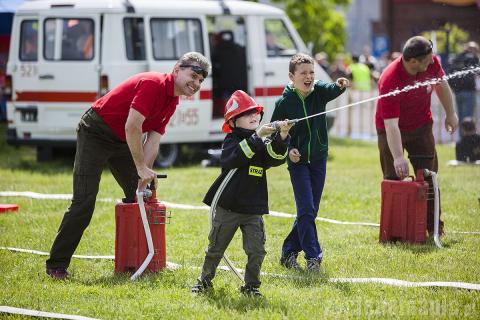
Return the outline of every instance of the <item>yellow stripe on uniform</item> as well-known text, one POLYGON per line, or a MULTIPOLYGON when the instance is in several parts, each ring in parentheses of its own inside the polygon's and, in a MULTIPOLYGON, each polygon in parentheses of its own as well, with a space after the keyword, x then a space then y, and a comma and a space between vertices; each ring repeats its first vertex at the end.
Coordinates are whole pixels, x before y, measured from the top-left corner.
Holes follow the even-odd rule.
POLYGON ((282 155, 275 153, 275 152, 272 147, 271 143, 268 143, 266 148, 269 155, 274 159, 282 160, 286 158, 288 151, 288 150, 282 155))
POLYGON ((239 144, 246 157, 250 159, 254 156, 255 153, 252 151, 248 144, 246 140, 245 139, 241 141, 240 144, 239 144))

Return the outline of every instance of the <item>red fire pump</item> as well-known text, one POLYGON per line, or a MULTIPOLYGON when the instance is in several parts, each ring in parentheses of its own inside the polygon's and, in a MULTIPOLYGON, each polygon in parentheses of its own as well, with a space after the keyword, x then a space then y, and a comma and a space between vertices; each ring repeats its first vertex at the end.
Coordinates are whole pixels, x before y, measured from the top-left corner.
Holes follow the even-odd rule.
MULTIPOLYGON (((152 181, 151 187, 143 192, 137 192, 137 202, 131 203, 121 203, 117 204, 115 209, 116 229, 115 254, 115 272, 119 273, 126 272, 135 272, 131 279, 134 280, 146 269, 151 272, 156 272, 162 269, 166 268, 166 244, 165 225, 169 218, 167 214, 165 205, 157 200, 156 195, 156 189, 152 181)), ((157 178, 166 178, 166 175, 158 175, 157 178)))
POLYGON ((439 210, 438 187, 436 173, 425 169, 417 171, 416 179, 409 181, 384 180, 381 185, 381 208, 380 231, 380 242, 398 241, 404 241, 412 243, 426 243, 427 202, 429 193, 429 186, 423 177, 428 176, 432 176, 435 200, 435 223, 434 240, 437 247, 441 247, 438 234, 439 222, 439 210))

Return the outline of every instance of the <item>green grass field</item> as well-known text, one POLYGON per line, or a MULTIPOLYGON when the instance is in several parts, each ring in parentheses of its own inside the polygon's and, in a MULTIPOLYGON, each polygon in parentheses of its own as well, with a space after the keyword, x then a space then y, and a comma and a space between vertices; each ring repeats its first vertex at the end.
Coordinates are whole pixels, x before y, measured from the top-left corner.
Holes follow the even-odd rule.
MULTIPOLYGON (((208 221, 207 211, 171 209, 172 219, 167 228, 167 256, 169 261, 181 264, 182 268, 144 276, 138 282, 131 282, 126 275, 114 275, 114 261, 73 259, 70 270, 72 277, 65 282, 51 280, 44 273, 45 256, 0 250, 0 305, 105 319, 254 319, 352 319, 375 318, 398 319, 478 319, 480 315, 480 292, 448 288, 410 288, 368 283, 360 284, 331 282, 331 278, 393 278, 408 281, 450 281, 480 283, 480 235, 462 234, 453 231, 480 231, 480 167, 446 167, 446 162, 454 157, 453 146, 438 146, 440 160, 439 181, 442 191, 442 208, 447 234, 442 240, 444 249, 436 249, 433 245, 379 244, 377 227, 339 225, 318 221, 317 228, 325 256, 321 274, 312 276, 283 269, 278 263, 282 241, 291 228, 292 219, 266 216, 267 254, 263 268, 264 272, 286 276, 264 275, 261 289, 265 298, 257 299, 242 297, 238 291, 240 282, 231 272, 219 271, 215 281, 215 291, 209 295, 191 296, 190 288, 198 275, 207 243, 208 221)), ((376 145, 371 143, 332 139, 327 179, 318 216, 345 221, 379 222, 381 176, 376 145)), ((60 200, 38 200, 16 197, 0 197, 0 203, 17 203, 20 208, 18 214, 0 214, 0 246, 48 251, 69 201, 60 200)), ((5 130, 2 126, 0 148, 0 191, 32 191, 42 193, 72 193, 72 159, 68 158, 51 163, 36 163, 32 149, 7 147, 3 141, 5 130)), ((205 169, 196 164, 161 171, 170 176, 160 184, 159 197, 168 202, 199 205, 204 194, 219 172, 218 168, 205 169)), ((98 202, 92 221, 75 254, 113 255, 115 238, 114 203, 98 202)), ((295 207, 286 165, 268 171, 271 210, 294 213, 295 207)), ((121 198, 122 194, 109 171, 104 171, 98 198, 121 198)), ((244 268, 246 259, 238 233, 227 252, 238 268, 244 268)), ((20 316, 0 314, 0 318, 24 319, 20 316)))

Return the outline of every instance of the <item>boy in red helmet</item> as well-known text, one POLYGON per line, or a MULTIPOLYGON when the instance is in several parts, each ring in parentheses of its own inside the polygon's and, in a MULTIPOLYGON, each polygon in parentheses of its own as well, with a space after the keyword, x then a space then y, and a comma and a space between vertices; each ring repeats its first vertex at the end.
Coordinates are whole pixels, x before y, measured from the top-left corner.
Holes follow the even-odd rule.
POLYGON ((245 285, 239 289, 244 295, 260 296, 259 287, 261 283, 259 278, 261 265, 266 254, 264 246, 266 240, 262 214, 269 214, 266 171, 269 167, 281 165, 285 162, 289 137, 288 132, 292 126, 285 121, 279 121, 279 131, 268 125, 259 126, 263 113, 263 107, 259 105, 248 94, 238 89, 232 95, 226 105, 225 121, 221 130, 227 133, 222 146, 221 163, 222 171, 208 191, 203 201, 207 205, 216 205, 213 225, 209 235, 209 242, 201 274, 196 285, 192 287, 192 293, 199 293, 211 288, 216 269, 226 249, 238 228, 242 231, 244 249, 248 257, 245 274, 245 285), (219 187, 226 178, 231 169, 236 169, 218 198, 218 205, 212 202, 219 187))

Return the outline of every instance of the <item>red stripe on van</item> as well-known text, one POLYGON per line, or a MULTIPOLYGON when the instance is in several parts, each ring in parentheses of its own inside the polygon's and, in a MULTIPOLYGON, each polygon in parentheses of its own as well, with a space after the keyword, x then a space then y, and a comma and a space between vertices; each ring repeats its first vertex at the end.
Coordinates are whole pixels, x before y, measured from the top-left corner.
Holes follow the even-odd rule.
POLYGON ((211 100, 212 98, 212 91, 210 90, 201 90, 200 93, 200 100, 211 100))
POLYGON ((27 101, 50 102, 94 102, 98 97, 97 92, 47 92, 27 91, 17 92, 16 93, 17 96, 16 101, 27 101))
POLYGON ((268 96, 278 96, 282 95, 283 91, 284 91, 284 87, 259 87, 255 88, 255 96, 259 97, 268 96))

